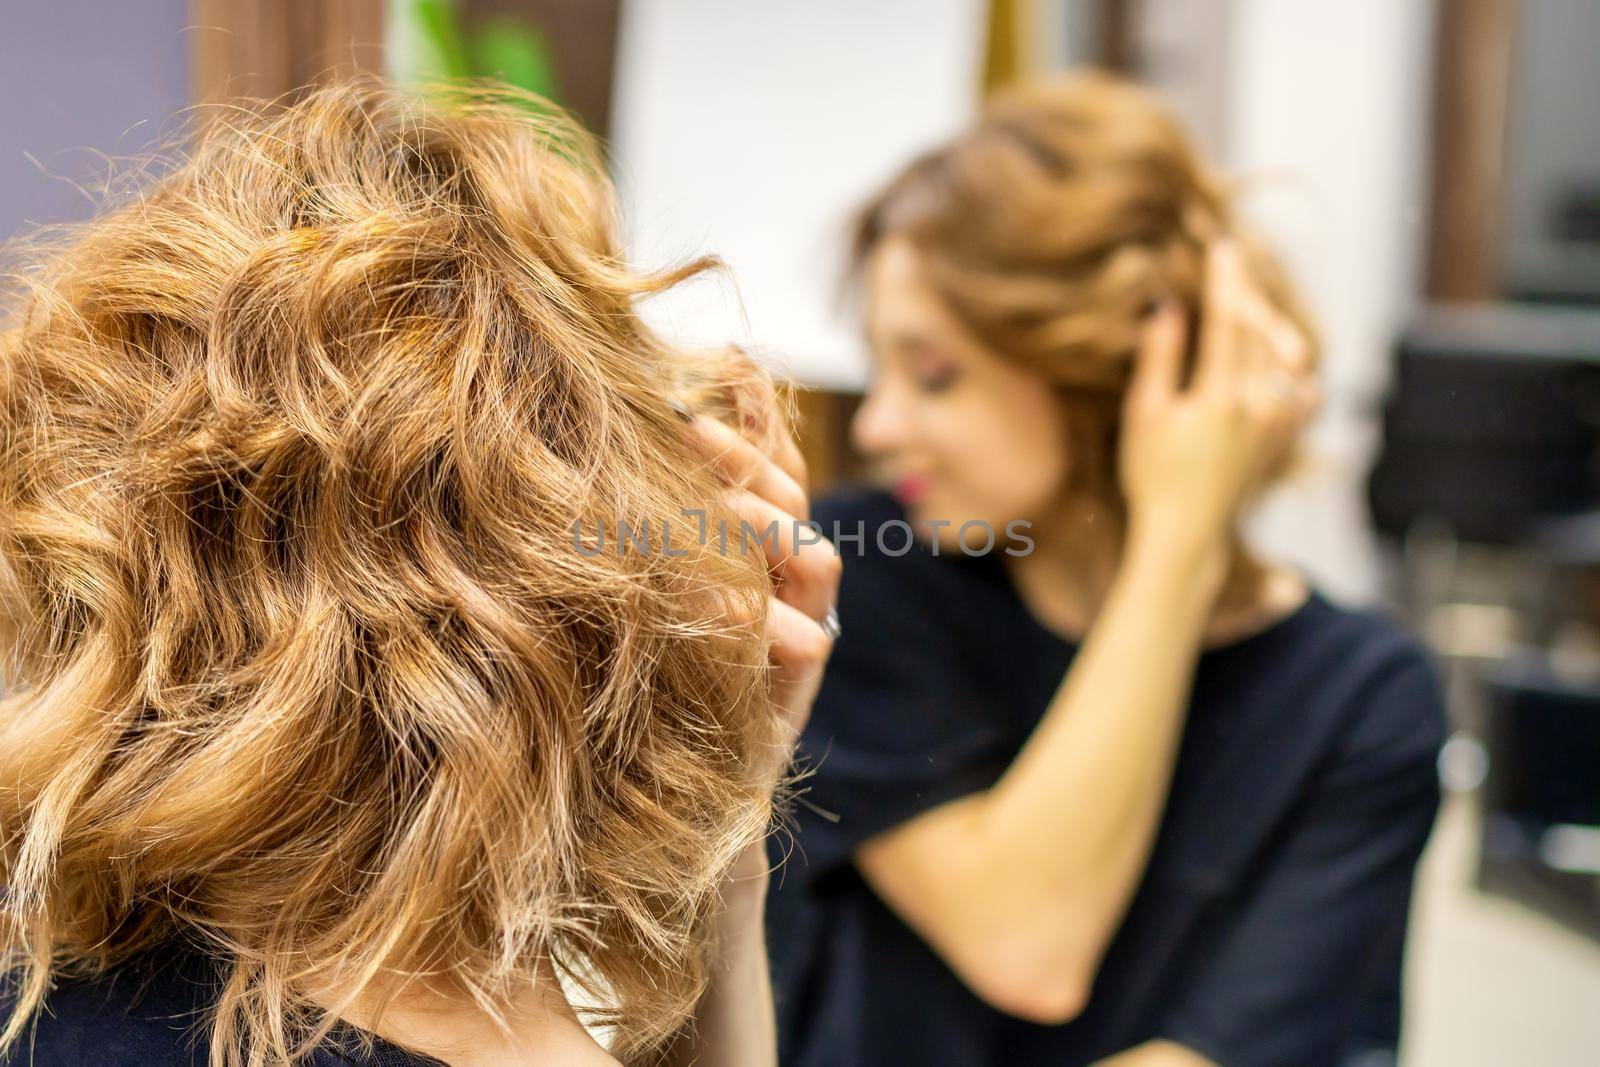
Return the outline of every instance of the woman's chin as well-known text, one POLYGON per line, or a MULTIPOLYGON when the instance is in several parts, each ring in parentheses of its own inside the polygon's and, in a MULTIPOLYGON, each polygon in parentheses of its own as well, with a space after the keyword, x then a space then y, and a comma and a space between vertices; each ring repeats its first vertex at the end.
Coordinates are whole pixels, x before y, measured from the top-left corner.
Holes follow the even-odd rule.
MULTIPOLYGON (((917 541, 927 547, 937 545, 939 554, 963 552, 961 527, 972 520, 970 511, 952 508, 934 497, 904 505, 905 519, 910 525, 917 541)), ((984 538, 979 532, 975 539, 980 546, 984 538)))

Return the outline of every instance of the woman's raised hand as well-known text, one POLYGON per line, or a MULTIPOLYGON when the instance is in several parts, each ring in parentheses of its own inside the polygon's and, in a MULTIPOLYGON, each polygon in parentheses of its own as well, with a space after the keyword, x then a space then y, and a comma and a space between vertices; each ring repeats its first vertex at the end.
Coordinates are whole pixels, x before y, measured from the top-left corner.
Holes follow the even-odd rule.
POLYGON ((1226 537, 1240 509, 1290 447, 1319 404, 1308 340, 1296 325, 1272 308, 1247 274, 1238 246, 1224 239, 1208 248, 1197 361, 1191 383, 1185 389, 1181 372, 1188 340, 1183 306, 1174 301, 1160 307, 1145 325, 1132 382, 1125 403, 1118 475, 1128 504, 1130 528, 1162 537, 1189 537, 1213 544, 1226 537))
POLYGON ((689 440, 726 477, 735 513, 757 531, 766 531, 775 521, 778 537, 760 541, 775 584, 765 622, 774 669, 774 708, 785 728, 785 749, 778 755, 784 763, 809 716, 834 639, 826 624, 836 602, 842 562, 830 541, 797 534, 797 522, 809 519, 806 465, 793 441, 785 433, 770 456, 730 426, 708 416, 696 415, 689 426, 689 440))

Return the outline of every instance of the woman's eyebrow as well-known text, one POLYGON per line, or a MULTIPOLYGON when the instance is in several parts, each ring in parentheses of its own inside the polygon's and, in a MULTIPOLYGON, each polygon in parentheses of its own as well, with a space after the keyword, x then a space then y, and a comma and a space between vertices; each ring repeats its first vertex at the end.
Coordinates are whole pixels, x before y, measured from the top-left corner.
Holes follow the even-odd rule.
POLYGON ((897 330, 889 333, 886 338, 887 343, 900 352, 912 355, 922 355, 943 358, 949 358, 952 354, 950 346, 939 341, 923 333, 912 330, 897 330))

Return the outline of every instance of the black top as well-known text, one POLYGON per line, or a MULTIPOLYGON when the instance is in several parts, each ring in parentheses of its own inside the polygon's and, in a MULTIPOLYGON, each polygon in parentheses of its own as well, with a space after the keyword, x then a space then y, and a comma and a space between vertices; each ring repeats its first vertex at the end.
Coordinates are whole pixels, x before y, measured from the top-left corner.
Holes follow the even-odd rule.
MULTIPOLYGON (((124 965, 97 980, 69 980, 58 983, 35 1018, 36 1029, 30 1027, 8 1054, 0 1055, 0 1067, 202 1067, 208 1066, 210 1012, 220 991, 220 968, 215 962, 184 950, 152 954, 124 965)), ((299 1062, 302 1067, 443 1067, 440 1061, 407 1050, 341 1023, 317 1051, 299 1062)), ((0 990, 0 1018, 9 1013, 11 989, 0 990)))
POLYGON ((1064 1026, 1044 1026, 1006 1016, 979 999, 870 889, 850 863, 859 842, 943 802, 988 787, 1004 772, 1048 706, 1077 648, 1033 619, 1010 582, 1000 550, 979 558, 913 545, 893 526, 879 544, 874 529, 905 514, 886 493, 852 490, 817 503, 814 517, 844 553, 839 638, 799 752, 813 771, 797 811, 797 839, 776 839, 769 924, 784 1067, 860 1067, 898 1064, 1025 1067, 1085 1064, 1156 1038, 1171 1039, 1227 1067, 1319 1067, 1397 1044, 1402 946, 1413 874, 1439 802, 1435 762, 1445 723, 1437 675, 1421 645, 1383 617, 1336 607, 1319 594, 1263 632, 1201 655, 1167 806, 1143 881, 1103 960, 1085 1011, 1064 1026))

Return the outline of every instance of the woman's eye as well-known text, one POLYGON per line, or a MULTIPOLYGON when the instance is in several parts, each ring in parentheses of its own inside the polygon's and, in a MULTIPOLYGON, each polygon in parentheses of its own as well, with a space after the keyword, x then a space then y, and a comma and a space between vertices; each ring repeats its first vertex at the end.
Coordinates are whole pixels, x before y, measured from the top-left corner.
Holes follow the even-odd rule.
POLYGON ((959 374, 954 367, 946 366, 919 373, 916 380, 919 389, 926 393, 937 393, 946 389, 955 382, 959 374))

